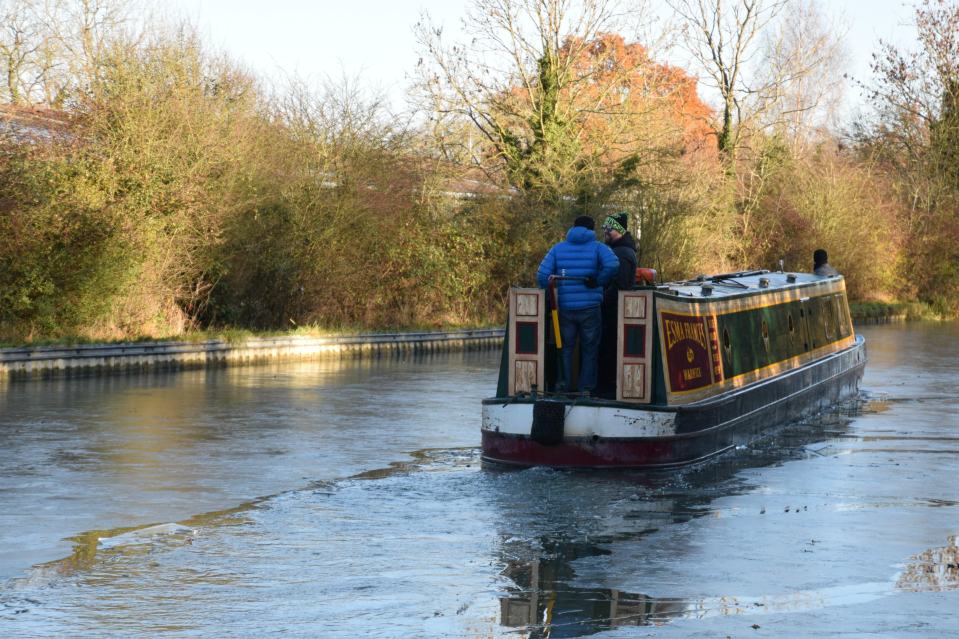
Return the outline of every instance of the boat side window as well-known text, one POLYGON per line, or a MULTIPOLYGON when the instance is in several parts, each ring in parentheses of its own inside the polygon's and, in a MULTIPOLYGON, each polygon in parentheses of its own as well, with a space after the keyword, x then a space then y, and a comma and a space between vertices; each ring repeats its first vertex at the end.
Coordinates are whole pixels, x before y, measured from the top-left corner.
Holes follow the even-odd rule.
MULTIPOLYGON (((806 307, 799 308, 799 320, 805 323, 806 319, 806 307)), ((803 341, 803 350, 808 352, 809 348, 809 342, 803 341)), ((811 327, 807 322, 806 327, 806 331, 807 335, 813 332, 810 329, 811 327)), ((809 310, 809 319, 812 320, 812 307, 809 310)), ((814 348, 816 345, 815 339, 812 344, 814 348)))
POLYGON ((819 335, 815 322, 816 320, 816 308, 815 306, 816 302, 815 298, 809 301, 809 306, 805 307, 808 312, 806 314, 806 328, 809 332, 809 336, 812 340, 811 348, 815 348, 819 345, 816 340, 819 335))
POLYGON ((731 350, 731 344, 728 329, 724 328, 723 333, 723 346, 727 353, 731 350))
POLYGON ((794 322, 792 313, 788 313, 788 330, 790 334, 794 334, 795 330, 794 322))
POLYGON ((843 299, 841 295, 835 295, 833 298, 833 305, 835 315, 838 319, 839 338, 847 337, 850 333, 843 307, 843 299))
POLYGON ((764 318, 761 323, 761 332, 763 344, 766 351, 768 352, 769 348, 769 335, 768 324, 764 318))
POLYGON ((836 337, 836 319, 834 315, 833 300, 830 298, 823 298, 821 302, 821 313, 824 332, 827 340, 834 340, 836 337))

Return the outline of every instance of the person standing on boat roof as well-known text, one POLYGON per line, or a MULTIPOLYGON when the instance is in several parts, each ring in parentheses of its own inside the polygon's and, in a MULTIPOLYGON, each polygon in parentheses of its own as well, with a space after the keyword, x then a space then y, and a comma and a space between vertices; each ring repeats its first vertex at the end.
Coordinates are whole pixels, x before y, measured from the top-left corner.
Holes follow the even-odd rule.
POLYGON ((616 384, 616 356, 619 290, 632 290, 636 281, 637 256, 635 242, 628 230, 629 215, 624 210, 606 218, 603 224, 604 235, 606 243, 613 251, 619 260, 618 272, 607 284, 604 291, 603 313, 603 331, 600 348, 598 371, 598 394, 602 396, 611 394, 615 396, 616 384))
POLYGON ((818 276, 827 276, 840 275, 840 273, 828 263, 828 257, 827 252, 823 249, 816 249, 813 254, 814 264, 813 273, 818 276))
POLYGON ((619 264, 618 259, 611 249, 597 240, 594 232, 595 222, 590 216, 576 217, 573 227, 567 232, 565 241, 555 244, 544 257, 537 271, 537 284, 547 289, 551 276, 569 279, 558 279, 559 317, 563 367, 566 378, 559 386, 561 390, 577 390, 570 388, 573 354, 577 336, 580 340, 580 369, 578 381, 578 390, 591 393, 596 392, 598 353, 602 330, 602 315, 603 291, 606 284, 616 274, 619 264))

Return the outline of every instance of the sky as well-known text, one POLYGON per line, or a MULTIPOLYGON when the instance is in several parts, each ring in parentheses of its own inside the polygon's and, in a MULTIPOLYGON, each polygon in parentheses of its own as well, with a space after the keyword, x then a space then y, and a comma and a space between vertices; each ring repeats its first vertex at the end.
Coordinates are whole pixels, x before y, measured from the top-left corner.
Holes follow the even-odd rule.
MULTIPOLYGON (((242 61, 267 79, 281 80, 292 74, 316 81, 326 78, 359 78, 364 86, 385 92, 398 110, 402 108, 406 87, 419 57, 412 27, 425 11, 448 32, 457 32, 469 0, 158 0, 160 8, 189 19, 197 25, 208 43, 242 61)), ((911 3, 903 0, 821 0, 824 10, 846 29, 846 43, 849 55, 847 74, 868 81, 870 56, 876 50, 879 38, 908 46, 914 39, 911 3)), ((859 91, 851 86, 847 91, 845 112, 852 114, 860 107, 859 91)), ((668 11, 663 0, 650 0, 657 11, 668 11)))

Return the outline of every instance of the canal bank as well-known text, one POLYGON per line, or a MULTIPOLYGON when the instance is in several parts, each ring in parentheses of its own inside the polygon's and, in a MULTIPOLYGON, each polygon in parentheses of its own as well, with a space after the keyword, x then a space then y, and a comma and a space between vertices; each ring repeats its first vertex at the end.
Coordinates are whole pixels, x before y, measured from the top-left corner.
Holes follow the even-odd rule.
POLYGON ((126 372, 199 369, 281 361, 301 361, 315 359, 342 359, 427 354, 496 348, 502 344, 504 329, 494 328, 431 332, 378 333, 338 336, 290 336, 250 338, 238 341, 215 339, 195 342, 175 341, 5 348, 0 349, 0 380, 8 380, 126 372))
MULTIPOLYGON (((441 331, 378 333, 332 336, 291 335, 271 337, 250 337, 242 339, 210 339, 198 341, 155 341, 0 348, 0 382, 29 379, 44 379, 81 375, 186 370, 291 361, 332 360, 430 354, 500 348, 505 335, 503 327, 441 331)), ((853 319, 856 326, 907 322, 911 317, 905 313, 867 313, 853 306, 853 319)))

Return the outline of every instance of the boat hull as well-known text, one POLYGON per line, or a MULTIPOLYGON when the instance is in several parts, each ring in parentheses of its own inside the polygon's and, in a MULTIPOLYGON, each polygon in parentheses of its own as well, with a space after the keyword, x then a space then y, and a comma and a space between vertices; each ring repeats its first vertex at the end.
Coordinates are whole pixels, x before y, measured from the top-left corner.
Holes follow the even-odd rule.
POLYGON ((555 442, 545 443, 533 431, 535 401, 494 398, 483 401, 482 454, 484 461, 519 466, 544 466, 578 468, 670 468, 698 462, 767 435, 785 425, 857 396, 866 361, 865 343, 859 336, 853 346, 783 374, 703 401, 675 407, 640 407, 616 402, 540 400, 540 403, 562 404, 564 416, 561 435, 555 442))

